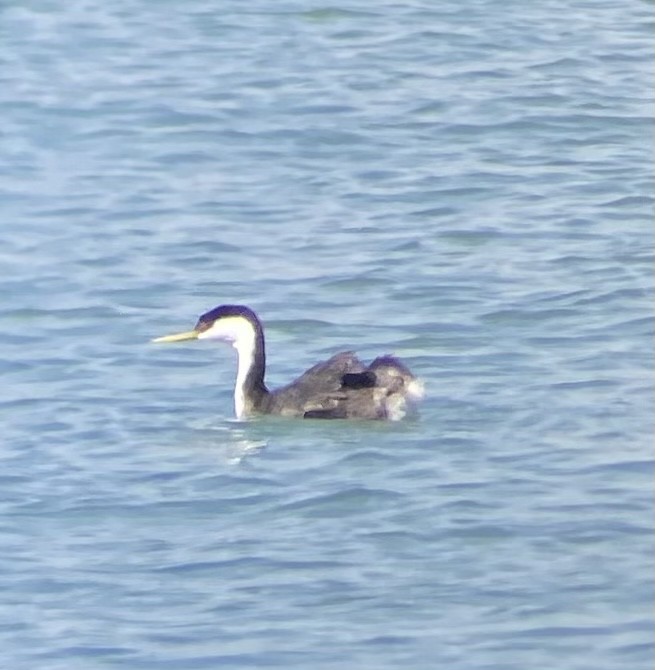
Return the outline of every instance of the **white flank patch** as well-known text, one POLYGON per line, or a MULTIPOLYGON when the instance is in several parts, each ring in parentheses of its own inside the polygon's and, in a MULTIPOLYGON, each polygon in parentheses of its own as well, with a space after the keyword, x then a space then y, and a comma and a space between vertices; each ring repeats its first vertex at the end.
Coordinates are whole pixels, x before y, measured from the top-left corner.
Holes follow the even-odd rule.
POLYGON ((249 320, 239 316, 233 317, 226 317, 216 320, 211 327, 198 335, 198 339, 205 340, 217 340, 230 343, 237 350, 238 360, 238 367, 234 393, 235 414, 239 420, 245 416, 245 402, 244 389, 245 381, 254 361, 256 336, 255 329, 249 320))
POLYGON ((423 399, 425 394, 425 388, 424 384, 421 380, 414 378, 407 386, 407 395, 411 400, 416 401, 423 399))
POLYGON ((409 413, 413 413, 416 408, 416 404, 424 397, 424 385, 421 380, 414 378, 406 384, 405 392, 393 393, 386 397, 383 401, 387 419, 391 421, 399 421, 405 418, 409 413))
POLYGON ((407 404, 405 398, 399 394, 392 394, 386 400, 385 407, 388 420, 393 421, 400 421, 407 415, 407 404))

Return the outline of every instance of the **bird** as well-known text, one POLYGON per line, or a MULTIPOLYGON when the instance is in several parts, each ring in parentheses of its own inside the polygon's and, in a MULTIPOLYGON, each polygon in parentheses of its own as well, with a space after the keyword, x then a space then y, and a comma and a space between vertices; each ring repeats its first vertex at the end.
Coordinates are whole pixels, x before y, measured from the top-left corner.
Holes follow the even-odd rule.
POLYGON ((218 306, 202 314, 192 330, 152 339, 156 343, 169 343, 193 340, 216 340, 229 343, 237 350, 237 372, 234 393, 234 411, 237 419, 245 419, 260 415, 272 415, 308 419, 400 420, 413 410, 423 395, 423 384, 400 360, 390 355, 379 356, 366 367, 351 350, 338 353, 327 360, 316 364, 287 386, 270 391, 265 384, 266 355, 263 326, 257 314, 245 305, 226 304, 218 306))

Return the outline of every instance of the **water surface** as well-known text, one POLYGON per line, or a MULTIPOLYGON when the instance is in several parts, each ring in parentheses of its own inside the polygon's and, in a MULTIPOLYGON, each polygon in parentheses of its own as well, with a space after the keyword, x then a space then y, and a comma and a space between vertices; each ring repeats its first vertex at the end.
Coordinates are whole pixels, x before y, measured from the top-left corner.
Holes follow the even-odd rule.
POLYGON ((427 3, 214 2, 42 1, 3 8, 1 229, 0 403, 3 419, 0 485, 0 656, 4 668, 49 670, 111 668, 392 668, 632 670, 652 667, 652 103, 650 75, 652 5, 644 2, 509 2, 427 3), (270 385, 281 384, 340 349, 355 349, 368 361, 381 353, 397 353, 424 379, 429 393, 418 420, 391 425, 232 420, 233 354, 206 343, 154 348, 149 338, 192 326, 199 314, 225 301, 250 304, 267 325, 270 385))

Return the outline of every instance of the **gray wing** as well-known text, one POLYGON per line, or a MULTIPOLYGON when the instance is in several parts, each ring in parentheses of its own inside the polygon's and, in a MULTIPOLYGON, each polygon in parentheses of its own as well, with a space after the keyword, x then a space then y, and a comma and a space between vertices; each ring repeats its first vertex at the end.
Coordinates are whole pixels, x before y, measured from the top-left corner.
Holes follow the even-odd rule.
POLYGON ((376 358, 368 368, 350 370, 341 375, 339 390, 313 406, 306 406, 303 416, 307 418, 334 419, 354 418, 361 419, 388 419, 397 420, 407 414, 412 408, 411 403, 422 396, 422 386, 405 365, 395 357, 387 355, 376 358))
POLYGON ((414 389, 418 382, 404 364, 392 356, 378 357, 368 368, 351 352, 342 352, 323 362, 316 364, 290 385, 273 392, 270 398, 269 412, 289 416, 326 419, 384 419, 404 416, 407 406, 406 400, 418 395, 414 389))
POLYGON ((366 368, 353 352, 343 352, 336 354, 326 361, 318 363, 304 373, 290 385, 307 391, 326 392, 335 391, 341 388, 343 376, 347 374, 364 372, 366 368))
POLYGON ((316 364, 289 385, 273 392, 273 409, 277 413, 300 416, 306 416, 308 412, 326 411, 337 410, 346 398, 346 393, 343 386, 344 380, 344 375, 357 375, 364 372, 366 368, 353 352, 340 352, 326 361, 316 364))

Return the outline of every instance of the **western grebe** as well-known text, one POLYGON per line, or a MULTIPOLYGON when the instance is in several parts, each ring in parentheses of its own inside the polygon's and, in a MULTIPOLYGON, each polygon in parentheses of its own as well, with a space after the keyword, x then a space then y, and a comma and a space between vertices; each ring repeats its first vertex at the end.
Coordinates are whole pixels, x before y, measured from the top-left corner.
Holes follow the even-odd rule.
POLYGON ((189 340, 217 340, 231 343, 237 351, 238 367, 234 395, 235 412, 238 419, 260 414, 269 414, 303 418, 344 419, 383 419, 398 420, 406 414, 409 405, 422 397, 422 385, 401 361, 389 355, 377 358, 367 367, 351 352, 341 352, 311 368, 289 385, 270 392, 264 384, 265 366, 265 347, 263 330, 260 320, 250 308, 240 305, 221 305, 200 316, 193 330, 156 338, 152 342, 177 342, 189 340))

